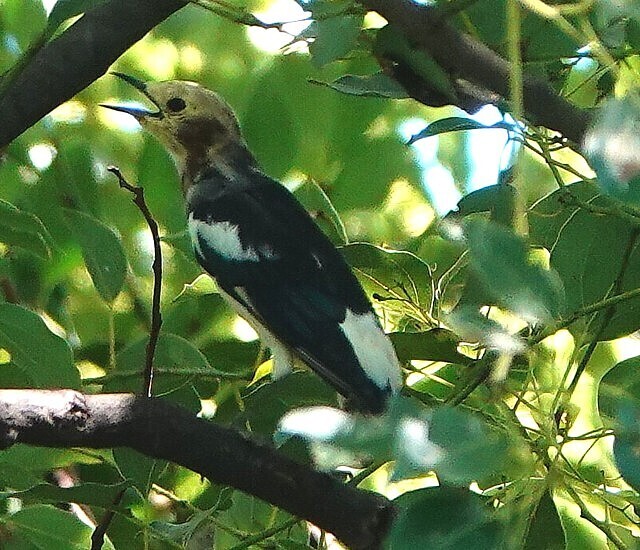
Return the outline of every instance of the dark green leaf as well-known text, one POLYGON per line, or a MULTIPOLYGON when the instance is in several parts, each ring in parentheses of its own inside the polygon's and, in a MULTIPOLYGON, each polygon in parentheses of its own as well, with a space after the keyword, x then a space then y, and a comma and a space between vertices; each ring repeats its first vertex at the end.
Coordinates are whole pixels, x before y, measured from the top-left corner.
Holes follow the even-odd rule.
POLYGON ((620 403, 625 402, 630 402, 640 409, 640 357, 632 357, 617 364, 604 375, 599 385, 598 398, 598 408, 600 412, 612 418, 618 414, 620 403))
MULTIPOLYGON (((597 191, 592 184, 579 184, 557 191, 538 203, 534 208, 530 217, 532 241, 549 249, 551 253, 550 264, 562 280, 566 292, 567 310, 572 312, 601 301, 606 297, 615 283, 623 263, 625 252, 637 226, 617 216, 592 213, 571 203, 571 195, 596 207, 604 206, 610 208, 616 205, 607 197, 597 198, 597 191)), ((605 312, 601 311, 586 328, 588 335, 598 334, 601 340, 612 339, 635 331, 640 325, 640 298, 620 302, 604 330, 600 331, 605 312)), ((636 244, 633 248, 622 279, 621 292, 640 287, 640 249, 636 244)), ((587 317, 579 319, 570 329, 575 333, 584 333, 587 317)))
POLYGON ((625 481, 631 485, 636 491, 640 491, 640 408, 634 403, 629 400, 622 400, 618 406, 617 422, 619 426, 614 443, 614 454, 616 463, 625 481))
POLYGON ((476 190, 464 196, 458 203, 456 211, 446 217, 464 217, 474 213, 487 212, 491 212, 491 219, 497 223, 509 227, 513 227, 517 213, 517 190, 512 186, 508 184, 497 184, 476 190))
MULTIPOLYGON (((190 381, 200 374, 206 376, 213 376, 218 372, 209 363, 204 355, 190 342, 176 335, 165 333, 161 333, 158 341, 154 358, 154 365, 157 370, 154 380, 154 395, 163 395, 195 412, 200 411, 200 401, 190 381)), ((146 359, 146 348, 149 337, 144 337, 121 351, 116 358, 118 371, 139 372, 139 376, 116 378, 105 385, 105 391, 139 391, 143 378, 142 374, 146 359)))
POLYGON ((113 450, 113 456, 119 472, 125 480, 139 491, 141 498, 145 500, 153 483, 156 483, 169 463, 161 460, 150 458, 132 449, 124 447, 118 447, 113 450))
POLYGON ((531 520, 528 534, 524 550, 565 550, 565 536, 557 509, 553 500, 547 491, 542 497, 531 520))
POLYGON ((114 232, 103 223, 89 215, 75 210, 66 210, 67 216, 74 234, 81 247, 83 256, 87 269, 98 292, 105 301, 112 302, 122 289, 127 269, 127 264, 121 242, 114 232))
POLYGON ((426 54, 424 50, 412 47, 404 33, 393 24, 389 24, 378 30, 373 50, 379 57, 383 57, 408 68, 422 80, 421 84, 429 89, 430 93, 436 97, 442 102, 455 104, 456 94, 449 75, 435 60, 426 54))
POLYGON ((494 550, 501 547, 502 527, 492 516, 491 510, 480 496, 463 489, 451 488, 445 486, 414 491, 403 494, 394 501, 399 510, 385 546, 388 550, 414 550, 421 548, 432 550, 449 550, 465 548, 472 548, 476 550, 494 550))
POLYGON ((313 83, 325 86, 342 93, 350 95, 401 99, 409 97, 405 89, 396 81, 382 72, 378 72, 370 75, 345 75, 340 77, 332 82, 324 82, 316 80, 312 80, 313 83))
POLYGON ((78 388, 80 381, 79 374, 73 362, 72 353, 67 343, 48 329, 42 319, 34 313, 17 305, 4 303, 0 305, 0 348, 6 349, 11 356, 11 362, 29 376, 35 386, 39 388, 78 388))
POLYGON ((411 360, 442 361, 454 363, 465 364, 471 360, 457 351, 459 341, 456 335, 447 329, 437 328, 428 331, 417 333, 393 333, 389 335, 394 346, 399 359, 403 362, 411 360))
POLYGON ((33 253, 43 258, 48 258, 50 255, 50 246, 51 238, 48 231, 38 217, 28 212, 20 210, 6 201, 0 200, 0 242, 10 246, 17 246, 33 253))
POLYGON ((309 48, 313 61, 316 66, 321 67, 343 57, 353 49, 356 45, 362 23, 362 16, 350 15, 341 15, 315 21, 316 36, 309 48))
POLYGON ((409 140, 409 144, 415 143, 418 140, 444 133, 460 131, 487 129, 497 129, 514 130, 513 126, 504 122, 500 122, 490 125, 485 125, 470 118, 458 117, 451 117, 437 120, 429 125, 417 134, 413 135, 409 140))
POLYGON ((7 491, 0 493, 0 499, 13 498, 18 498, 24 503, 70 503, 84 504, 106 508, 111 508, 117 496, 129 485, 125 481, 114 485, 107 485, 96 483, 85 483, 65 488, 49 484, 40 484, 23 491, 7 491))

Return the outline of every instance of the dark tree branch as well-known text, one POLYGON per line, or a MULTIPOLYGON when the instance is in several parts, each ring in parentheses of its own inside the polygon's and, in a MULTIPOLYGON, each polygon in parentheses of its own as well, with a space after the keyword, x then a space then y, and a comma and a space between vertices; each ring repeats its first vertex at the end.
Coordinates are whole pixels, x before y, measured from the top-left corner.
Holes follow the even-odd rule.
MULTIPOLYGON (((0 99, 0 114, 4 123, 0 126, 0 149, 58 105, 71 97, 102 75, 124 51, 160 22, 187 3, 183 0, 110 0, 88 12, 57 39, 47 44, 9 87, 5 96, 0 99)), ((460 96, 461 108, 470 109, 485 97, 492 99, 509 97, 509 63, 482 43, 462 33, 443 20, 442 13, 435 8, 417 4, 411 0, 357 0, 368 8, 378 12, 402 30, 411 42, 428 53, 450 74, 460 96)), ((525 111, 531 122, 556 130, 580 145, 591 116, 559 97, 546 81, 525 75, 523 94, 525 111)), ((423 94, 413 83, 404 82, 413 97, 428 104, 430 93, 426 89, 423 94)), ((402 80, 402 71, 397 76, 402 80)))
POLYGON ((46 44, 9 86, 5 95, 0 100, 0 148, 5 146, 57 106, 75 95, 105 73, 109 67, 123 52, 140 39, 155 26, 187 3, 181 0, 110 0, 89 11, 58 38, 46 44))
POLYGON ((16 443, 50 447, 68 447, 77 446, 93 448, 129 447, 151 457, 168 460, 188 468, 217 483, 231 486, 267 501, 332 533, 352 549, 378 549, 389 529, 393 513, 393 504, 383 496, 344 485, 329 475, 315 471, 284 456, 267 444, 255 442, 241 432, 195 417, 192 413, 165 401, 126 394, 85 395, 71 390, 0 390, 0 448, 6 448, 16 443))
MULTIPOLYGON (((442 18, 442 13, 436 8, 418 4, 412 0, 357 0, 364 6, 377 12, 404 32, 411 43, 428 53, 436 62, 450 74, 454 83, 458 78, 480 87, 488 94, 494 93, 503 98, 509 98, 509 82, 510 66, 509 62, 480 42, 456 29, 442 18)), ((531 122, 557 131, 577 144, 581 144, 590 120, 590 114, 574 106, 559 96, 546 81, 526 74, 523 85, 524 109, 531 122)), ((417 95, 415 90, 412 95, 417 95)))
POLYGON ((152 306, 150 332, 146 348, 143 388, 143 394, 148 397, 152 397, 152 389, 154 373, 154 358, 162 324, 162 317, 160 308, 162 284, 162 258, 161 243, 158 224, 153 217, 146 203, 143 187, 130 185, 117 167, 111 166, 106 169, 118 178, 120 187, 134 194, 133 202, 139 209, 146 221, 151 232, 154 250, 154 257, 152 268, 154 279, 152 299, 152 306))

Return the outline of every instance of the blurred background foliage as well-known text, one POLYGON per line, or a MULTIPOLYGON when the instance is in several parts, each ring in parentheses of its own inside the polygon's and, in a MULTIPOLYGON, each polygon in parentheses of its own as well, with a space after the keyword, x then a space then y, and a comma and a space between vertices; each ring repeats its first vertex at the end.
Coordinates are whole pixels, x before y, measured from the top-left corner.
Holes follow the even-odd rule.
MULTIPOLYGON (((398 47, 418 73, 446 95, 449 88, 436 66, 388 32, 383 41, 377 33, 386 21, 347 0, 252 0, 237 2, 198 0, 162 23, 121 57, 113 69, 147 80, 191 79, 219 92, 236 110, 247 141, 266 172, 291 188, 345 255, 372 298, 406 368, 408 403, 398 403, 380 422, 364 419, 334 434, 329 452, 313 433, 305 433, 306 447, 280 426, 284 452, 331 468, 334 448, 377 459, 357 482, 396 499, 401 511, 387 544, 392 548, 628 548, 637 545, 639 394, 636 332, 640 324, 638 256, 637 143, 640 12, 633 2, 579 2, 572 4, 486 0, 448 3, 451 21, 528 71, 549 78, 557 92, 579 107, 592 108, 607 102, 609 112, 596 121, 588 138, 591 168, 583 156, 544 128, 521 126, 492 106, 470 115, 452 107, 430 108, 406 98, 401 86, 380 73, 376 56, 398 47), (314 20, 275 27, 274 23, 308 18, 310 9, 314 20), (612 428, 619 430, 614 463, 612 428), (515 4, 520 24, 508 23, 515 4)), ((98 105, 141 100, 119 79, 106 75, 59 107, 3 150, 0 179, 0 388, 74 387, 89 392, 140 391, 151 304, 153 248, 143 217, 106 167, 117 164, 129 182, 142 186, 163 238, 163 328, 156 359, 155 392, 206 417, 272 437, 282 416, 300 406, 337 403, 334 392, 306 370, 274 383, 267 378, 271 366, 253 331, 227 308, 195 262, 188 241, 179 179, 167 151, 126 117, 98 105)), ((0 454, 3 517, 0 521, 0 546, 8 548, 86 548, 91 528, 106 509, 116 508, 106 544, 114 548, 253 548, 309 548, 307 524, 251 497, 215 485, 180 467, 151 460, 124 448, 105 451, 36 449, 17 445, 0 454)), ((86 5, 36 0, 0 1, 0 71, 8 71, 29 59, 29 52, 66 28, 86 5)))

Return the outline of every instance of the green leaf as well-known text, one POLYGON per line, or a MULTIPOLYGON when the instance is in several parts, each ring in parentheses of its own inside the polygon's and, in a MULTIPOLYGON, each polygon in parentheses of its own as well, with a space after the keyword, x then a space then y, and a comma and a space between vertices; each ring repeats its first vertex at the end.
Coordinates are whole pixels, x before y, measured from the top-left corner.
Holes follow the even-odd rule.
POLYGON ((461 364, 466 364, 471 360, 457 351, 459 340, 455 334, 447 329, 437 328, 428 331, 416 333, 399 332, 388 334, 395 348, 397 355, 401 362, 405 362, 411 360, 442 361, 461 364))
POLYGON ((114 232, 103 223, 89 215, 69 208, 66 212, 72 230, 81 248, 85 264, 97 291, 106 302, 112 302, 120 292, 124 283, 127 269, 127 263, 121 242, 114 232))
POLYGON ((0 492, 0 499, 13 498, 18 498, 24 503, 73 503, 97 506, 108 509, 112 508, 115 500, 122 490, 128 487, 128 483, 122 482, 117 484, 109 485, 98 483, 84 483, 70 487, 62 487, 42 483, 23 491, 8 491, 0 492))
POLYGON ((197 299, 203 295, 214 294, 219 294, 218 286, 215 279, 206 274, 201 274, 190 283, 185 284, 180 292, 172 301, 174 303, 183 301, 187 301, 190 299, 197 299))
POLYGON ((598 388, 598 410, 603 414, 613 418, 619 413, 620 402, 629 402, 640 409, 640 357, 636 356, 625 360, 618 363, 603 376, 598 388))
POLYGON ((513 227, 517 214, 517 190, 512 186, 508 184, 497 184, 473 191, 462 198, 458 203, 457 210, 447 216, 447 218, 454 217, 465 217, 471 214, 483 212, 491 212, 491 220, 508 227, 513 227))
POLYGON ((565 536, 557 509, 553 500, 547 491, 545 492, 540 501, 531 520, 524 550, 564 550, 566 547, 565 536))
POLYGON ((614 443, 614 454, 616 463, 625 481, 631 485, 636 491, 640 490, 640 408, 629 400, 623 400, 619 405, 616 419, 619 426, 614 443))
MULTIPOLYGON (((558 274, 564 285, 568 312, 573 312, 603 300, 614 285, 623 264, 625 251, 637 227, 621 217, 590 212, 572 203, 572 196, 598 207, 616 208, 617 203, 606 197, 597 198, 597 189, 591 184, 576 184, 553 193, 541 201, 533 208, 530 218, 531 237, 533 242, 550 250, 550 265, 558 274)), ((618 303, 614 314, 602 331, 601 326, 606 312, 600 311, 594 319, 587 317, 581 318, 569 328, 576 334, 586 333, 589 338, 598 334, 600 340, 607 340, 628 334, 638 329, 640 325, 640 297, 618 303), (585 327, 586 320, 592 321, 585 327)), ((640 287, 640 248, 636 243, 627 262, 620 290, 624 292, 640 287)))
POLYGON ((427 308, 431 299, 431 269, 429 265, 417 256, 409 252, 388 249, 367 243, 352 243, 342 247, 341 251, 347 261, 354 269, 365 289, 373 295, 374 299, 381 301, 387 309, 393 308, 410 317, 422 319, 421 310, 427 308))
POLYGON ((10 246, 16 246, 29 251, 43 258, 49 258, 51 252, 50 247, 52 240, 46 228, 37 216, 19 209, 10 203, 0 199, 0 242, 10 246))
POLYGON ((561 282, 556 273, 530 263, 527 256, 528 249, 525 241, 520 237, 503 226, 483 220, 467 220, 464 225, 471 258, 471 266, 484 284, 485 290, 492 295, 497 305, 506 307, 529 322, 549 322, 560 317, 564 309, 564 296, 561 282))
POLYGON ((153 483, 157 482, 169 463, 163 460, 155 459, 146 456, 132 449, 125 447, 113 448, 113 456, 118 469, 121 475, 125 478, 126 482, 136 488, 139 492, 142 499, 146 500, 148 494, 153 483))
POLYGON ((370 75, 344 75, 340 77, 332 82, 325 82, 317 80, 311 80, 312 83, 328 87, 336 91, 349 95, 368 97, 377 97, 399 99, 403 99, 409 97, 405 89, 395 80, 382 72, 378 72, 370 75))
POLYGON ((512 131, 516 128, 512 125, 501 121, 491 125, 486 125, 469 118, 461 117, 450 117, 448 118, 440 119, 430 124, 418 133, 411 137, 408 144, 412 144, 421 139, 444 133, 462 131, 492 129, 503 129, 512 131))
POLYGON ((92 529, 83 523, 73 514, 48 505, 26 507, 6 519, 4 524, 12 535, 7 547, 17 550, 45 549, 50 550, 85 550, 91 547, 91 537, 92 529))
POLYGON ((17 305, 4 303, 0 305, 0 347, 8 351, 11 356, 11 362, 19 368, 31 378, 35 387, 42 388, 78 388, 80 384, 79 374, 74 364, 71 350, 65 341, 51 332, 40 317, 34 313, 17 305))
MULTIPOLYGON (((161 333, 159 337, 154 358, 154 367, 158 370, 154 378, 154 395, 163 395, 195 412, 200 411, 200 400, 194 388, 192 380, 200 374, 210 376, 218 374, 227 374, 216 370, 211 366, 206 358, 193 344, 177 335, 165 333, 161 333)), ((104 391, 139 391, 143 378, 142 374, 146 359, 147 336, 130 345, 118 353, 116 361, 118 371, 139 372, 139 376, 116 378, 105 384, 104 391)))
POLYGON ((358 15, 341 15, 315 21, 314 24, 316 35, 315 40, 310 44, 309 48, 312 58, 313 63, 318 67, 322 67, 334 61, 343 57, 355 47, 360 33, 363 17, 358 15))
POLYGON ((444 486, 408 492, 393 500, 399 511, 385 545, 386 550, 413 550, 426 547, 430 550, 448 550, 466 548, 477 550, 493 550, 501 547, 502 527, 495 519, 483 498, 465 489, 452 488, 444 486))
MULTIPOLYGON (((492 429, 477 415, 461 410, 448 407, 439 407, 434 410, 429 421, 429 439, 443 450, 445 457, 434 467, 441 481, 450 484, 464 486, 490 475, 494 475, 499 472, 508 456, 510 442, 506 439, 506 434, 492 429)), ((511 445, 517 445, 514 440, 511 445)))

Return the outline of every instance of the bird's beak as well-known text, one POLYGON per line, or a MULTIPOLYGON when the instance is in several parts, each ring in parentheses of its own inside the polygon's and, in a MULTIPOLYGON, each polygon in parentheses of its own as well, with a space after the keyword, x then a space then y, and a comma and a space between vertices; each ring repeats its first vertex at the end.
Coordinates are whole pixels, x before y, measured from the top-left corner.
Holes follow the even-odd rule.
POLYGON ((123 80, 141 92, 157 108, 157 111, 152 111, 141 107, 125 106, 118 105, 100 104, 100 106, 117 111, 126 113, 133 116, 139 120, 151 117, 152 118, 163 118, 163 113, 156 101, 148 92, 146 83, 138 79, 120 72, 112 72, 113 75, 123 80))

